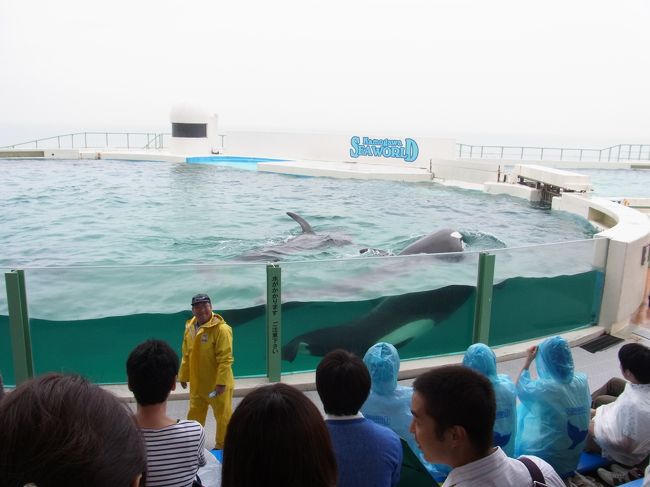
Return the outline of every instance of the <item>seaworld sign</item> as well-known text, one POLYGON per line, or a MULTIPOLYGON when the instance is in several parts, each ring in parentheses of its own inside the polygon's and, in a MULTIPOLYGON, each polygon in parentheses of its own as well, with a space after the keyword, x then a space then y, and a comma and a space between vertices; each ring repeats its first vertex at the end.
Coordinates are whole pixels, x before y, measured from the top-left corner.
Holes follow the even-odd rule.
POLYGON ((402 159, 408 163, 415 161, 419 154, 419 148, 417 142, 410 138, 405 138, 403 142, 401 139, 391 139, 385 138, 381 139, 377 139, 366 137, 353 136, 350 140, 351 149, 349 151, 351 158, 366 157, 391 158, 402 159))

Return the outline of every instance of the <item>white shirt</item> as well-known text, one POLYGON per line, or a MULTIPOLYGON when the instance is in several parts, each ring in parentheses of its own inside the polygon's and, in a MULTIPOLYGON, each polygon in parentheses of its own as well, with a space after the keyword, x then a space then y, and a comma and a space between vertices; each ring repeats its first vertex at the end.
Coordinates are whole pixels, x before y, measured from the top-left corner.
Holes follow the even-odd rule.
POLYGON ((595 440, 601 448, 603 455, 617 462, 627 465, 634 465, 642 461, 650 452, 650 384, 636 384, 628 383, 623 392, 614 402, 598 407, 594 419, 594 426, 595 440), (630 448, 622 447, 627 442, 631 442, 630 448))
MULTIPOLYGON (((483 458, 452 470, 444 483, 442 487, 474 487, 479 485, 483 487, 525 487, 532 486, 532 478, 526 466, 518 460, 508 457, 498 446, 491 454, 483 458)), ((565 487, 565 484, 551 466, 546 462, 538 457, 525 455, 539 467, 545 478, 545 482, 548 487, 565 487)))

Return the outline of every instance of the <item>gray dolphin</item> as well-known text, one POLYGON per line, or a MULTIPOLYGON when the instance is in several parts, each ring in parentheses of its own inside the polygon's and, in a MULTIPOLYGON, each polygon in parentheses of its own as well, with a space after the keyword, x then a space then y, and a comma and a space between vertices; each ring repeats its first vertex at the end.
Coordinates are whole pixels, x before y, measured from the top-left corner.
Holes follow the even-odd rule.
POLYGON ((334 236, 329 234, 319 234, 315 233, 310 224, 298 214, 291 212, 285 213, 297 222, 302 229, 302 233, 279 244, 264 248, 258 251, 254 251, 240 257, 243 260, 278 261, 284 256, 303 251, 318 249, 335 246, 341 246, 351 244, 351 240, 341 237, 334 236))
POLYGON ((437 289, 412 293, 385 298, 367 314, 358 319, 336 326, 323 328, 299 335, 282 347, 282 358, 292 362, 299 353, 307 353, 316 356, 323 356, 333 349, 342 348, 352 352, 362 357, 369 347, 380 341, 392 343, 398 349, 424 333, 434 325, 443 321, 467 301, 475 288, 467 285, 451 285, 437 289))

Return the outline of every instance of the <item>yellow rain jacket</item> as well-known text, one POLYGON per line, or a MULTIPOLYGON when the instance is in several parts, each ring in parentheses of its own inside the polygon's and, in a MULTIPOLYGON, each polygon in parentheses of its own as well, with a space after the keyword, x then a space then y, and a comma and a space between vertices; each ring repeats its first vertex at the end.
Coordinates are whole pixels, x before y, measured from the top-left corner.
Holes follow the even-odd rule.
POLYGON ((190 396, 196 395, 205 397, 215 389, 216 385, 224 385, 231 390, 234 386, 234 378, 232 370, 233 359, 232 346, 232 329, 219 314, 213 313, 210 321, 196 329, 196 318, 192 317, 186 324, 182 348, 182 359, 178 378, 179 382, 190 382, 190 396))

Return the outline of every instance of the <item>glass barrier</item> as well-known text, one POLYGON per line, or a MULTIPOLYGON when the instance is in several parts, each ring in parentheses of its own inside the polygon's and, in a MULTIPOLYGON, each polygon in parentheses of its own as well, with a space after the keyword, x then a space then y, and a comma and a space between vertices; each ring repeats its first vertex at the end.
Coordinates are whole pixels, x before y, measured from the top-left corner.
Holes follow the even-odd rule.
POLYGON ((558 243, 521 248, 501 249, 490 251, 495 257, 494 282, 489 344, 493 346, 516 342, 588 326, 598 322, 603 287, 608 239, 597 238, 592 240, 558 243))
POLYGON ((405 360, 463 351, 471 344, 478 264, 478 253, 402 256, 311 262, 282 263, 282 372, 295 372, 315 369, 323 355, 336 348, 346 349, 362 357, 370 346, 380 341, 388 341, 398 348, 401 359, 405 360))
POLYGON ((2 276, 0 282, 0 374, 2 375, 4 384, 12 386, 15 385, 15 380, 13 366, 13 356, 11 348, 11 339, 8 314, 8 309, 6 289, 5 273, 9 273, 11 269, 0 269, 2 276))
MULTIPOLYGON (((80 373, 99 383, 125 383, 125 360, 135 345, 151 337, 165 340, 180 353, 185 321, 191 316, 190 298, 199 291, 210 294, 215 308, 233 328, 236 377, 266 375, 266 264, 247 264, 53 268, 26 268, 25 273, 35 372, 60 371, 80 373)), ((282 373, 313 371, 325 353, 342 347, 361 356, 377 341, 388 341, 397 347, 403 360, 462 352, 472 343, 479 253, 419 255, 282 263, 282 373)), ((584 241, 495 250, 495 270, 489 344, 495 346, 588 326, 597 322, 604 281, 604 269, 608 242, 605 238, 584 241)), ((0 303, 0 364, 7 383, 11 384, 12 372, 8 321, 3 279, 0 303)))
POLYGON ((25 268, 25 277, 33 350, 35 372, 60 371, 80 373, 99 383, 126 383, 125 363, 127 356, 136 345, 149 338, 166 340, 180 355, 185 321, 191 317, 191 296, 202 291, 210 295, 214 307, 233 328, 234 373, 238 376, 266 375, 265 342, 265 323, 266 273, 264 264, 241 264, 237 265, 218 265, 48 268, 25 268))

